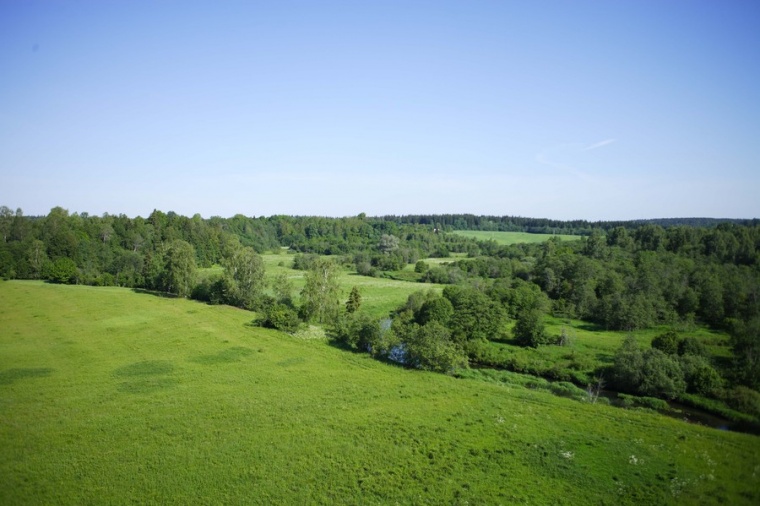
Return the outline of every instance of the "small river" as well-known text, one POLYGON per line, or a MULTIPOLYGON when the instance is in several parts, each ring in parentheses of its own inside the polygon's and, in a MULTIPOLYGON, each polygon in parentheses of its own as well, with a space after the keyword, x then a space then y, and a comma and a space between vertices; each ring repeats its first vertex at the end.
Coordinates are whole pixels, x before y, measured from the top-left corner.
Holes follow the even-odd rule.
MULTIPOLYGON (((708 412, 704 410, 673 401, 667 401, 670 408, 669 410, 662 410, 658 412, 666 416, 687 422, 702 425, 720 430, 733 431, 747 433, 756 435, 760 435, 760 426, 745 422, 729 420, 718 415, 708 412)), ((617 392, 605 390, 599 394, 608 399, 613 406, 622 406, 622 402, 618 397, 617 392)))

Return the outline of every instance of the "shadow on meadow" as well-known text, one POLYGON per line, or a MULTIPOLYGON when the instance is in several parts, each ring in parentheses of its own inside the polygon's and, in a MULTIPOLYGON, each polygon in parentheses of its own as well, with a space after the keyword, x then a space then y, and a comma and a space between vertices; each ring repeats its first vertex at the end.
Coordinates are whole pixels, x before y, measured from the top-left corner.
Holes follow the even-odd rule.
POLYGON ((144 294, 151 295, 162 298, 166 298, 175 299, 179 297, 175 294, 168 293, 166 292, 156 291, 139 288, 132 288, 132 292, 139 294, 144 294))
POLYGON ((121 392, 137 394, 148 393, 163 390, 174 386, 179 383, 176 379, 166 376, 174 371, 173 363, 167 361, 153 360, 136 362, 116 369, 112 374, 115 378, 124 378, 128 380, 119 384, 117 388, 121 392))
POLYGON ((49 376, 53 370, 52 368, 12 368, 0 372, 0 385, 12 384, 18 380, 29 378, 44 377, 49 376))
POLYGON ((240 361, 243 358, 252 355, 254 350, 244 347, 238 347, 240 346, 226 349, 211 355, 203 355, 189 359, 190 361, 196 363, 204 365, 211 365, 236 362, 240 361))
POLYGON ((167 374, 172 372, 174 368, 170 362, 157 360, 153 360, 151 361, 142 361, 127 365, 114 370, 113 375, 116 377, 136 377, 156 375, 167 374))

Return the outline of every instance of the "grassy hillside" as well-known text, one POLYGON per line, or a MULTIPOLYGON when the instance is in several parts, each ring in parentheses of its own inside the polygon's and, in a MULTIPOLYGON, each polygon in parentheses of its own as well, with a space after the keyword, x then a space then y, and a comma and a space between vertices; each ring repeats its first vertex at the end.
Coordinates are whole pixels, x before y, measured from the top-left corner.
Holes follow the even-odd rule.
POLYGON ((137 293, 125 289, 51 285, 34 282, 0 282, 0 504, 158 503, 163 504, 388 504, 757 504, 760 500, 760 438, 748 435, 718 431, 647 413, 581 403, 541 392, 402 369, 332 347, 325 340, 303 340, 248 325, 253 314, 236 309, 137 293))
POLYGON ((491 240, 504 245, 523 243, 538 243, 543 242, 552 237, 557 237, 563 240, 578 240, 582 236, 572 235, 565 235, 559 234, 555 235, 545 234, 536 234, 524 232, 488 231, 466 230, 457 230, 452 233, 484 241, 491 240))

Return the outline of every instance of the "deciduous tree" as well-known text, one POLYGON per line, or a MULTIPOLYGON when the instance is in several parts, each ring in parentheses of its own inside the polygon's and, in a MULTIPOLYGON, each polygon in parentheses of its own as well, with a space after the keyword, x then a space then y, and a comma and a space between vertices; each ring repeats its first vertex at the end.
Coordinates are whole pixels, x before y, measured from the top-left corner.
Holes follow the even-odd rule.
POLYGON ((183 297, 190 295, 194 281, 196 269, 195 254, 193 246, 182 240, 175 240, 169 246, 164 255, 164 268, 161 276, 162 282, 162 288, 167 292, 175 294, 183 297))
POLYGON ((301 313, 305 320, 312 320, 322 323, 332 322, 339 312, 340 305, 339 300, 340 290, 337 279, 339 272, 338 266, 329 259, 316 258, 305 275, 305 285, 301 293, 302 306, 301 313))
POLYGON ((239 247, 233 251, 231 255, 224 261, 225 272, 233 281, 233 293, 229 295, 233 298, 235 304, 248 309, 252 308, 256 300, 262 293, 265 285, 264 279, 265 273, 264 263, 260 256, 251 248, 245 247, 239 247))

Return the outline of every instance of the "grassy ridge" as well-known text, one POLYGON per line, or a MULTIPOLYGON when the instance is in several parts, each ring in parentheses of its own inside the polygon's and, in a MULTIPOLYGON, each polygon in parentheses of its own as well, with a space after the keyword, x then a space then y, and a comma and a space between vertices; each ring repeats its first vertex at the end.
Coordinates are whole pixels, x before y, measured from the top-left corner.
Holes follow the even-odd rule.
POLYGON ((33 282, 1 282, 0 287, 0 455, 0 504, 162 503, 167 504, 250 503, 283 504, 394 504, 518 503, 539 504, 756 504, 760 499, 760 446, 756 437, 713 430, 650 414, 582 403, 531 390, 406 370, 334 348, 324 341, 306 341, 250 326, 251 312, 141 294, 123 289, 49 285, 33 282))
POLYGON ((452 231, 453 234, 474 238, 478 240, 485 241, 492 240, 500 244, 507 245, 521 243, 539 243, 547 241, 550 237, 557 237, 563 241, 578 240, 582 237, 575 235, 568 235, 558 234, 554 235, 548 234, 538 234, 523 232, 489 231, 463 230, 452 231))

